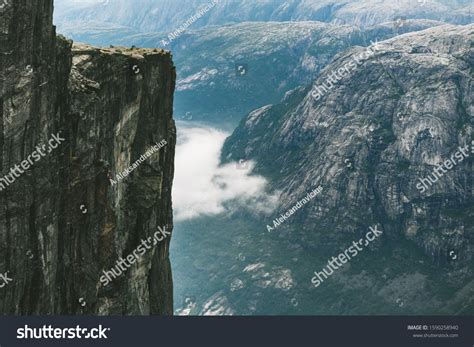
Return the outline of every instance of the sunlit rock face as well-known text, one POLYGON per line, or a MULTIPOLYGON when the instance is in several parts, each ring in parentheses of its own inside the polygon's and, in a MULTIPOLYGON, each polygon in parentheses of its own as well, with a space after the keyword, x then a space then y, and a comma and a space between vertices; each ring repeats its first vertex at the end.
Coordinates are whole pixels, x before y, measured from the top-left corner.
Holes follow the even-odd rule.
MULTIPOLYGON (((473 231, 472 158, 472 119, 474 115, 472 83, 474 25, 464 26, 446 25, 380 42, 370 51, 366 48, 356 47, 339 55, 323 71, 311 86, 294 90, 280 104, 254 111, 244 120, 225 144, 222 156, 224 161, 241 159, 257 161, 256 172, 272 178, 274 188, 282 190, 281 210, 287 209, 308 191, 320 185, 324 188, 322 196, 311 206, 298 213, 298 229, 292 231, 298 241, 315 250, 336 248, 371 225, 380 224, 384 230, 383 241, 377 245, 393 249, 403 244, 414 245, 438 266, 451 271, 445 280, 462 288, 462 282, 468 283, 472 272, 473 231), (451 159, 461 148, 467 152, 463 160, 456 156, 457 165, 443 173, 439 180, 425 188, 420 179, 432 174, 438 163, 451 159), (343 78, 334 78, 333 71, 342 71, 343 78), (451 268, 454 259, 457 267, 451 268), (334 82, 328 82, 332 75, 334 82)), ((449 311, 449 303, 442 309, 449 311)))
POLYGON ((104 270, 110 270, 120 258, 125 258, 160 227, 172 230, 171 188, 174 171, 175 128, 172 113, 175 71, 170 53, 160 49, 96 48, 90 46, 76 45, 62 37, 57 37, 52 22, 53 0, 18 0, 0 9, 0 73, 1 83, 0 114, 2 119, 0 136, 2 176, 24 160, 41 144, 47 144, 52 135, 58 134, 62 141, 57 148, 44 156, 0 192, 0 270, 8 272, 13 281, 0 292, 0 313, 8 314, 172 314, 172 280, 169 259, 169 237, 150 249, 125 271, 106 286, 100 279, 104 270), (165 140, 166 145, 143 162, 130 175, 112 185, 111 179, 138 160, 150 147, 165 140))

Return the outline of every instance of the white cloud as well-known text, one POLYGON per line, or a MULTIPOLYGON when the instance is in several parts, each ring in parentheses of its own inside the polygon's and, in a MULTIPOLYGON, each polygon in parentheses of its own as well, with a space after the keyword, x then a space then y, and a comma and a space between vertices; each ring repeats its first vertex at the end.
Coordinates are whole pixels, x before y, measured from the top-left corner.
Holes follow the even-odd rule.
POLYGON ((191 128, 181 127, 179 131, 179 136, 175 161, 175 177, 173 187, 173 206, 176 220, 180 221, 206 215, 215 215, 227 212, 231 212, 234 207, 245 207, 253 211, 271 213, 276 205, 278 196, 266 193, 267 181, 263 176, 250 175, 255 163, 247 162, 242 166, 235 162, 220 166, 220 156, 223 143, 230 134, 211 128, 201 128, 195 127, 191 128))

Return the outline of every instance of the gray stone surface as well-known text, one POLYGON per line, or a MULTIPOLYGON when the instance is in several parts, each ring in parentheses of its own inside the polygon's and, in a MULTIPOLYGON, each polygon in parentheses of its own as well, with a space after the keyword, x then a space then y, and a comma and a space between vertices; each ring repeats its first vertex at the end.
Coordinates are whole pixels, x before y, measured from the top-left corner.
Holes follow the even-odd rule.
POLYGON ((0 163, 3 176, 33 152, 37 145, 46 143, 52 134, 60 133, 65 140, 56 150, 44 156, 0 193, 0 271, 7 272, 14 281, 0 290, 0 314, 172 314, 173 305, 171 269, 169 259, 169 237, 149 250, 127 271, 105 287, 99 280, 103 270, 109 270, 120 257, 125 257, 162 226, 172 231, 171 189, 174 171, 174 156, 176 132, 172 114, 175 70, 170 53, 162 50, 117 48, 103 49, 80 45, 72 46, 72 42, 56 35, 52 24, 53 0, 16 0, 0 9, 0 73, 1 83, 0 110, 0 163), (114 186, 109 179, 131 165, 152 146, 165 139, 168 144, 142 163, 127 177, 114 186))

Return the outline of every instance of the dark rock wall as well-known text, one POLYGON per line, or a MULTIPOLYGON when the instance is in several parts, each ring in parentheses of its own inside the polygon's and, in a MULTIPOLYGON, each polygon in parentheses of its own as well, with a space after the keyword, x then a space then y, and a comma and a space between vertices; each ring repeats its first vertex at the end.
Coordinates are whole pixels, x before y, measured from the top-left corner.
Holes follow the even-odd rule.
POLYGON ((56 35, 52 24, 53 0, 18 0, 0 8, 0 73, 1 85, 0 114, 2 119, 0 136, 2 177, 33 153, 38 145, 46 144, 56 134, 65 139, 58 147, 33 164, 0 192, 0 273, 7 272, 12 281, 0 290, 0 314, 172 314, 172 280, 169 259, 169 236, 145 253, 128 270, 105 286, 99 280, 105 270, 110 270, 121 257, 125 258, 160 227, 172 230, 171 190, 173 175, 176 132, 172 115, 175 70, 170 53, 161 50, 116 48, 102 49, 86 46, 72 46, 72 42, 56 35), (119 181, 114 177, 133 164, 151 147, 164 140, 167 144, 143 162, 130 175, 119 181), (118 182, 112 185, 111 178, 118 182))

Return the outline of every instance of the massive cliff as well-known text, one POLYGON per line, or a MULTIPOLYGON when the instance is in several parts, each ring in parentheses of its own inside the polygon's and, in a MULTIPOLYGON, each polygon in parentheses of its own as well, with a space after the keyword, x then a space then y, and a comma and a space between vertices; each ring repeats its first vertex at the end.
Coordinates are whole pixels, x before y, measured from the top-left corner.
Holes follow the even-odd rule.
POLYGON ((170 233, 173 227, 171 200, 176 132, 172 114, 175 70, 170 53, 159 49, 113 48, 101 49, 83 45, 73 45, 71 41, 57 36, 52 22, 53 0, 3 2, 0 12, 0 70, 1 86, 0 109, 0 159, 2 184, 0 194, 0 272, 7 272, 12 281, 0 290, 0 314, 173 314, 172 281, 169 257, 169 236, 144 252, 107 285, 101 279, 104 273, 114 267, 119 259, 126 258, 161 227, 170 233), (123 177, 122 173, 133 165, 133 171, 123 177))
POLYGON ((300 211, 276 233, 283 239, 320 258, 313 263, 316 270, 326 259, 338 254, 347 243, 363 234, 369 226, 378 225, 384 230, 384 236, 371 247, 376 253, 366 259, 363 269, 341 273, 336 288, 337 298, 331 297, 330 304, 322 297, 320 305, 329 309, 342 304, 347 293, 341 286, 360 291, 360 295, 371 295, 372 300, 390 303, 390 299, 403 294, 411 312, 473 313, 473 224, 472 165, 473 69, 474 65, 472 45, 474 26, 457 26, 445 25, 397 37, 367 48, 355 47, 339 55, 322 72, 311 86, 294 90, 280 104, 267 106, 251 112, 225 144, 223 160, 256 160, 256 171, 271 178, 273 187, 282 191, 279 211, 285 211, 320 184, 324 190, 320 197, 300 211), (436 170, 443 176, 431 184, 425 180, 436 170))

